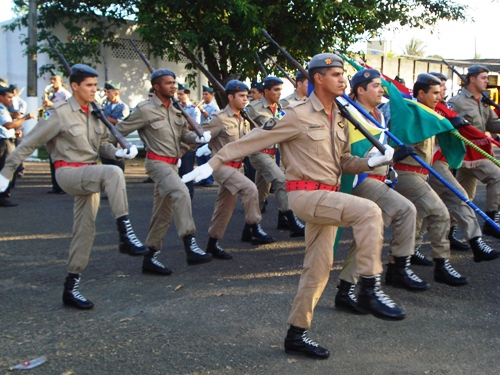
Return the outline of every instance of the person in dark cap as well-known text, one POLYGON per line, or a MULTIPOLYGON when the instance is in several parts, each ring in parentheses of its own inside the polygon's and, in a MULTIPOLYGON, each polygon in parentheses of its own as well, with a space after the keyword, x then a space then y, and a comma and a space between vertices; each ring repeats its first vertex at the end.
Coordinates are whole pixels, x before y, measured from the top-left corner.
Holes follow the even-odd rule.
MULTIPOLYGON (((232 259, 232 256, 223 250, 218 243, 223 237, 226 229, 238 200, 238 195, 242 196, 242 201, 245 217, 245 227, 251 232, 250 236, 253 244, 266 244, 274 242, 274 238, 264 232, 260 224, 262 218, 259 207, 258 192, 255 184, 241 173, 242 164, 242 158, 237 158, 227 163, 214 174, 214 178, 220 185, 210 226, 208 232, 209 239, 206 252, 211 254, 216 258, 226 260, 232 259)), ((243 119, 240 113, 246 106, 248 102, 248 86, 243 82, 236 80, 230 80, 226 86, 226 93, 229 103, 225 108, 213 115, 210 122, 203 124, 203 127, 211 132, 212 138, 208 145, 214 156, 224 145, 237 140, 250 132, 250 124, 243 119)))
MULTIPOLYGON (((385 279, 387 285, 392 285, 413 291, 423 291, 429 287, 429 283, 420 279, 410 268, 410 258, 414 253, 415 243, 416 210, 414 204, 392 189, 386 182, 390 168, 386 165, 380 165, 368 173, 359 174, 355 177, 352 193, 354 195, 372 201, 380 207, 385 225, 392 227, 392 236, 388 258, 388 266, 385 279)), ((384 92, 382 85, 380 72, 374 69, 364 69, 356 73, 351 80, 351 94, 358 105, 384 126, 385 122, 383 115, 377 107, 381 103, 384 92)), ((353 313, 359 313, 356 297, 354 291, 358 278, 356 271, 356 255, 358 251, 356 242, 353 240, 339 276, 338 292, 335 298, 335 306, 353 313)), ((412 149, 402 148, 393 156, 395 162, 405 158, 412 149)), ((369 157, 378 151, 370 145, 365 151, 364 157, 369 157)), ((381 133, 379 141, 383 144, 387 141, 385 134, 381 133)), ((370 121, 367 117, 366 121, 370 121)))
MULTIPOLYGON (((249 156, 250 161, 256 172, 255 182, 259 193, 259 208, 263 210, 265 202, 269 194, 269 188, 272 183, 275 189, 274 195, 278 204, 278 213, 277 228, 290 230, 290 237, 300 237, 304 236, 304 226, 290 208, 287 195, 285 181, 285 175, 276 162, 276 156, 278 149, 277 145, 272 145, 271 147, 263 149, 249 156)), ((264 96, 259 100, 251 102, 248 108, 248 115, 257 125, 262 127, 269 120, 282 116, 282 108, 279 102, 282 90, 283 82, 279 77, 269 76, 264 79, 264 96)), ((242 235, 242 241, 250 241, 251 237, 249 231, 244 231, 242 235)))
POLYGON ((264 94, 264 88, 262 83, 255 80, 252 80, 250 91, 249 100, 252 101, 258 100, 262 98, 264 94))
MULTIPOLYGON (((130 110, 128 105, 121 101, 120 94, 121 84, 118 82, 112 82, 108 81, 110 82, 106 82, 104 86, 106 98, 106 102, 103 107, 103 111, 108 120, 111 124, 116 125, 120 121, 129 116, 130 110)), ((123 160, 118 160, 105 158, 101 158, 103 164, 111 165, 115 165, 121 168, 124 173, 125 171, 125 164, 123 160)), ((115 147, 117 146, 117 143, 114 143, 115 147)))
MULTIPOLYGON (((206 122, 211 120, 211 115, 219 111, 219 107, 214 97, 214 92, 212 88, 206 86, 202 86, 203 101, 197 105, 199 110, 200 110, 201 114, 202 123, 206 122)), ((197 186, 212 186, 214 179, 212 175, 196 183, 197 186)), ((201 157, 196 156, 197 165, 201 165, 207 163, 210 157, 202 155, 201 157)))
MULTIPOLYGON (((410 156, 409 156, 394 164, 393 168, 398 172, 398 181, 395 190, 413 203, 417 210, 417 218, 416 233, 420 233, 421 227, 429 233, 434 265, 434 281, 452 286, 462 286, 467 284, 468 280, 454 269, 449 261, 450 255, 450 243, 448 237, 450 226, 450 217, 447 208, 436 192, 430 188, 428 181, 428 171, 421 167, 420 163, 410 156)), ((440 99, 441 81, 431 74, 424 73, 418 75, 413 88, 413 96, 421 103, 429 108, 434 109, 440 99)), ((428 165, 432 164, 435 145, 434 137, 431 137, 412 146, 416 154, 428 165)))
POLYGON ((152 99, 144 101, 138 104, 135 111, 126 119, 118 123, 116 128, 125 136, 137 130, 146 147, 146 155, 145 164, 146 172, 154 181, 153 211, 146 244, 150 252, 143 258, 142 272, 168 276, 173 271, 161 263, 158 258, 164 238, 168 230, 173 215, 178 236, 183 242, 186 255, 186 260, 189 265, 201 264, 212 260, 212 255, 206 253, 198 247, 195 238, 196 229, 192 214, 191 200, 188 189, 181 179, 178 174, 178 160, 182 156, 181 142, 190 145, 202 144, 210 141, 210 131, 205 131, 203 137, 197 136, 194 132, 189 130, 187 122, 180 111, 175 108, 172 101, 177 89, 175 72, 167 69, 157 69, 151 75, 151 83, 154 89, 155 93, 152 99))
POLYGON ((301 72, 297 69, 296 76, 296 88, 294 92, 288 96, 280 100, 281 106, 284 108, 293 103, 299 101, 307 99, 308 87, 308 82, 307 78, 303 76, 301 72))
MULTIPOLYGON (((23 123, 27 120, 35 118, 34 114, 28 113, 15 119, 13 119, 9 110, 8 109, 12 104, 15 93, 15 86, 9 85, 8 87, 0 86, 0 171, 4 166, 9 155, 16 148, 16 137, 19 136, 23 123)), ((11 207, 18 205, 10 200, 10 190, 15 184, 16 173, 13 178, 13 179, 4 190, 0 190, 0 207, 11 207)), ((16 170, 21 163, 16 166, 16 170)))
POLYGON ((357 272, 360 276, 361 289, 358 296, 358 308, 382 318, 395 320, 403 319, 405 315, 381 289, 380 275, 382 271, 381 254, 383 242, 383 218, 379 207, 369 200, 339 192, 341 173, 357 174, 392 161, 393 149, 387 145, 385 154, 379 153, 368 158, 359 158, 350 154, 349 131, 346 120, 341 116, 334 100, 343 94, 346 85, 343 76, 343 59, 329 52, 313 56, 309 64, 309 76, 314 89, 309 98, 285 109, 282 117, 273 119, 262 128, 254 129, 244 137, 225 146, 215 154, 207 165, 196 168, 186 179, 195 178, 222 168, 226 163, 275 144, 280 144, 285 170, 290 207, 306 222, 305 257, 297 294, 288 321, 290 325, 284 344, 286 353, 306 356, 316 359, 327 359, 330 351, 308 338, 307 331, 311 325, 314 309, 328 281, 333 263, 333 248, 337 227, 352 226, 356 242, 359 248, 357 259, 357 272))
POLYGON ((110 133, 102 122, 93 114, 91 105, 97 92, 98 73, 90 67, 82 64, 78 64, 71 67, 70 84, 74 94, 67 101, 59 103, 46 111, 44 116, 9 157, 0 173, 0 191, 4 190, 17 165, 45 143, 56 168, 56 178, 61 187, 68 193, 75 196, 74 207, 73 237, 70 247, 68 265, 68 275, 64 284, 63 301, 64 305, 81 309, 91 309, 95 305, 78 291, 82 272, 87 266, 95 234, 95 221, 100 202, 100 191, 106 192, 109 198, 112 214, 116 219, 119 235, 119 251, 131 255, 144 255, 148 251, 137 238, 128 217, 128 204, 124 174, 117 166, 97 164, 102 156, 109 158, 134 158, 138 153, 134 145, 128 150, 117 149, 110 141, 110 133))
MULTIPOLYGON (((498 117, 488 104, 481 102, 482 98, 482 92, 487 91, 489 69, 481 65, 472 65, 468 70, 466 77, 466 85, 462 89, 459 94, 449 99, 448 104, 456 113, 472 124, 472 126, 484 133, 488 132, 493 133, 500 133, 500 121, 498 117)), ((457 172, 456 177, 458 181, 464 188, 470 200, 473 200, 476 194, 476 186, 478 180, 486 185, 486 202, 485 213, 498 224, 500 224, 500 169, 491 161, 484 156, 474 151, 470 146, 466 146, 467 153, 461 167, 457 172)), ((483 234, 489 235, 500 239, 500 235, 494 227, 486 221, 483 226, 483 234)), ((492 147, 489 152, 492 153, 492 147)))

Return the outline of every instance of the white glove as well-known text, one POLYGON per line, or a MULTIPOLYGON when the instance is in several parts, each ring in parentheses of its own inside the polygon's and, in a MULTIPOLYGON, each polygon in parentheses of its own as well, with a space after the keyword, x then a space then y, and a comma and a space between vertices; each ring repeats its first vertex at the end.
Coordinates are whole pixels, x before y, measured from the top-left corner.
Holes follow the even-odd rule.
POLYGON ((195 140, 195 142, 201 144, 209 142, 211 139, 211 132, 209 131, 204 131, 203 136, 201 137, 197 136, 195 140))
POLYGON ((206 145, 199 147, 196 151, 196 156, 198 157, 211 155, 211 151, 209 148, 208 144, 204 144, 206 145))
POLYGON ((392 160, 394 152, 394 150, 391 146, 387 145, 385 145, 385 150, 386 148, 385 154, 383 154, 379 151, 378 153, 368 159, 368 166, 372 168, 379 165, 385 164, 389 164, 392 160))
POLYGON ((182 164, 182 162, 181 158, 179 158, 177 163, 177 167, 180 168, 182 164))
POLYGON ((16 129, 12 128, 10 129, 8 129, 4 130, 4 132, 6 136, 6 138, 15 138, 16 129))
POLYGON ((124 149, 120 149, 115 152, 115 156, 118 158, 120 158, 133 159, 138 153, 137 147, 134 145, 133 144, 130 148, 130 150, 124 149))
POLYGON ((198 182, 209 177, 213 172, 213 170, 209 163, 206 163, 196 168, 192 171, 182 176, 181 180, 185 183, 189 182, 193 180, 196 182, 198 182))
POLYGON ((4 192, 8 187, 10 182, 9 179, 5 178, 4 176, 0 174, 0 192, 4 192))

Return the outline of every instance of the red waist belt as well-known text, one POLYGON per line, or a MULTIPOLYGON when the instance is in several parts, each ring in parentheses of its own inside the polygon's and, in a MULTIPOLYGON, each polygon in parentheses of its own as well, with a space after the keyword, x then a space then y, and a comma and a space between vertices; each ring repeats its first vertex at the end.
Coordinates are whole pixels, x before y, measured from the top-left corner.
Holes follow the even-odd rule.
POLYGON ((242 167, 243 163, 244 162, 227 162, 229 163, 225 163, 225 165, 232 167, 236 169, 240 169, 242 167))
POLYGON ((176 165, 178 164, 179 158, 162 156, 154 153, 155 152, 149 151, 147 152, 146 153, 146 158, 151 160, 155 160, 162 161, 169 164, 176 165))
POLYGON ((260 150, 260 152, 265 153, 271 155, 275 155, 277 151, 275 148, 273 149, 264 149, 260 150))
POLYGON ((298 190, 323 190, 334 191, 336 192, 340 190, 340 186, 335 186, 331 185, 323 184, 316 182, 301 180, 286 181, 286 188, 287 192, 298 190))
POLYGON ((393 168, 396 170, 408 171, 418 173, 425 175, 428 175, 429 173, 430 172, 426 169, 422 167, 411 166, 409 165, 397 163, 393 165, 393 168))
POLYGON ((79 167, 92 165, 96 165, 98 163, 71 163, 70 161, 70 163, 63 161, 59 160, 54 162, 54 168, 57 169, 61 167, 79 167))
POLYGON ((370 174, 366 177, 371 178, 384 182, 385 182, 386 178, 386 176, 374 175, 375 174, 370 174))

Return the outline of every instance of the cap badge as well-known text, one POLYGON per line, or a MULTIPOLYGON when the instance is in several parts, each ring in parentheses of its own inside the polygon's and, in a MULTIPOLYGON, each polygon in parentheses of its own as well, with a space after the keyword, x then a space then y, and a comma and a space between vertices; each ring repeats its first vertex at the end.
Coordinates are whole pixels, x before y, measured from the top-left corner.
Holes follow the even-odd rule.
POLYGON ((334 61, 330 58, 326 58, 325 61, 325 62, 327 65, 331 65, 333 62, 334 61))

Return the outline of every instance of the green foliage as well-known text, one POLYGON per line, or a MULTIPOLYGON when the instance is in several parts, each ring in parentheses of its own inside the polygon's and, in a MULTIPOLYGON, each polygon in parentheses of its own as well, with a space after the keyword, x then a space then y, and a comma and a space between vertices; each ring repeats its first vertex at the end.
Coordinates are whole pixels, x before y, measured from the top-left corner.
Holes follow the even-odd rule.
POLYGON ((415 38, 411 38, 410 41, 405 47, 403 51, 405 55, 412 56, 417 56, 422 57, 424 56, 425 48, 426 47, 423 41, 420 40, 415 38))

